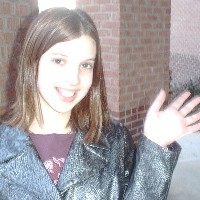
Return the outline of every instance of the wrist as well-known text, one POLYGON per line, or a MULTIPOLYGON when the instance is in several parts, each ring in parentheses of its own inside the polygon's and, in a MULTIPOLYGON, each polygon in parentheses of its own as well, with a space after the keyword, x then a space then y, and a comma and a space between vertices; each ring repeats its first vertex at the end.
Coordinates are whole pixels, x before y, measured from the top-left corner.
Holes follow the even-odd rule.
POLYGON ((159 138, 151 137, 150 134, 144 133, 145 136, 150 140, 160 146, 164 148, 167 148, 169 144, 163 141, 159 138))

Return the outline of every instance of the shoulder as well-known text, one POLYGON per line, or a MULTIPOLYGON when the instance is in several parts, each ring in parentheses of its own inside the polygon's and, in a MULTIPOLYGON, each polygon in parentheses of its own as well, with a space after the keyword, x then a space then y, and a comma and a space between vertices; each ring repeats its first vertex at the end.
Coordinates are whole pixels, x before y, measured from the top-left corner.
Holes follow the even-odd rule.
POLYGON ((120 123, 115 123, 113 121, 109 129, 103 132, 102 136, 102 140, 100 141, 106 142, 111 146, 118 146, 119 149, 120 147, 124 149, 124 147, 133 148, 134 148, 133 142, 133 138, 131 136, 129 131, 124 124, 120 123))
POLYGON ((13 127, 9 125, 4 124, 0 124, 0 143, 2 140, 11 141, 15 141, 27 139, 27 135, 22 129, 13 127))
POLYGON ((21 151, 22 151, 26 144, 29 139, 28 135, 22 130, 18 128, 15 128, 5 124, 1 124, 0 127, 0 163, 6 160, 10 159, 16 155, 21 151))

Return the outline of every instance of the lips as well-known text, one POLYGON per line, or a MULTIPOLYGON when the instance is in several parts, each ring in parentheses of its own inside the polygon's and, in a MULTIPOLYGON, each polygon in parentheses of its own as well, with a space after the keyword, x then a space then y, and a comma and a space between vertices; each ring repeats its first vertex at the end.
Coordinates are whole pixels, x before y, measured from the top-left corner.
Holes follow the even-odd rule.
POLYGON ((77 95, 77 91, 73 90, 71 90, 60 88, 56 88, 57 91, 59 96, 61 99, 62 100, 65 102, 71 103, 70 102, 74 101, 74 99, 75 99, 77 95))

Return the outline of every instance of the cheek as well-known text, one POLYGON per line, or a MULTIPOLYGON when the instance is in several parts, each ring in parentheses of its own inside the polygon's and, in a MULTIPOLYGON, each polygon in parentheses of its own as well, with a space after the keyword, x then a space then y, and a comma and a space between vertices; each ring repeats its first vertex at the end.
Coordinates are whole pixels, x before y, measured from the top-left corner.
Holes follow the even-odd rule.
POLYGON ((57 76, 58 78, 58 74, 57 74, 55 69, 54 71, 52 66, 47 63, 48 64, 39 66, 38 75, 38 84, 45 87, 45 86, 49 87, 47 86, 50 85, 56 78, 57 76), (47 66, 49 67, 46 67, 47 66))
POLYGON ((93 73, 92 73, 88 75, 83 77, 82 82, 84 85, 84 87, 89 89, 91 86, 93 82, 93 73))
POLYGON ((46 87, 47 84, 48 86, 48 77, 46 76, 45 75, 43 72, 39 72, 38 75, 38 86, 39 90, 40 90, 46 87))

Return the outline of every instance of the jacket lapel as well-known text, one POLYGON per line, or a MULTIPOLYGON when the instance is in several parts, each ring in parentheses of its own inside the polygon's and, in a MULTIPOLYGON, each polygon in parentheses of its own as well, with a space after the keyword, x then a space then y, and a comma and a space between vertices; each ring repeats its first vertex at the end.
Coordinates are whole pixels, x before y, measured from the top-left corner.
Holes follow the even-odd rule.
MULTIPOLYGON (((91 177, 97 176, 97 175, 105 166, 108 162, 107 158, 108 158, 107 154, 110 152, 109 149, 109 145, 105 142, 97 145, 95 144, 91 144, 89 145, 83 142, 84 134, 80 133, 77 133, 74 141, 71 147, 65 163, 64 167, 62 171, 58 182, 58 187, 62 194, 63 193, 68 190, 71 186, 76 185, 82 182, 91 177)), ((84 184, 83 182, 82 185, 84 184)))
POLYGON ((14 189, 23 191, 25 195, 28 194, 36 198, 39 197, 42 199, 46 199, 48 196, 48 199, 60 199, 58 190, 51 180, 51 179, 44 167, 38 156, 37 152, 33 146, 31 141, 26 133, 18 129, 9 128, 5 134, 7 138, 0 138, 5 140, 7 145, 8 145, 8 141, 13 141, 6 148, 5 144, 0 144, 0 149, 7 149, 7 156, 1 156, 0 154, 1 159, 0 164, 0 175, 2 183, 10 186, 14 189))

